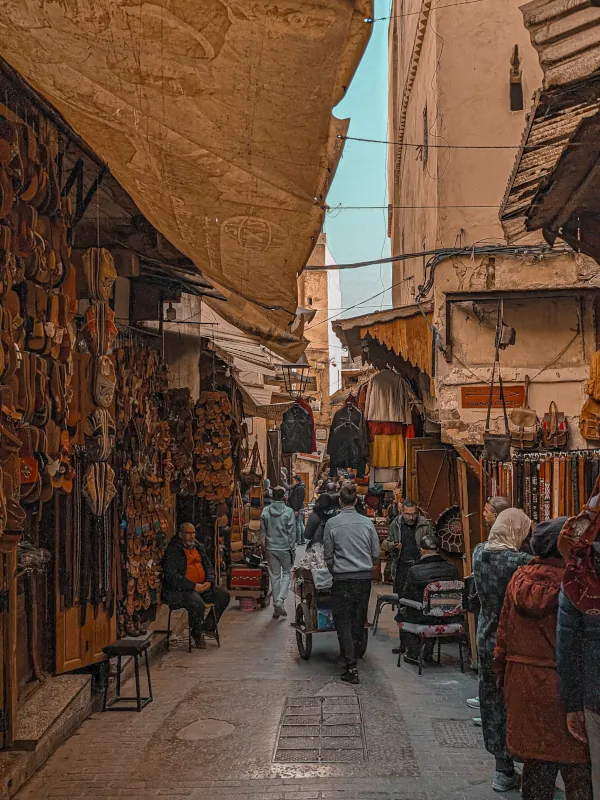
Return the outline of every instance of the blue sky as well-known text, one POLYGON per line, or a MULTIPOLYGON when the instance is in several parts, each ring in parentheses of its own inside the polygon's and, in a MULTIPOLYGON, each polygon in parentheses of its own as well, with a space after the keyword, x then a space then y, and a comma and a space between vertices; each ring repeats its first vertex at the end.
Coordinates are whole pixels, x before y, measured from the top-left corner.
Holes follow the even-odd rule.
MULTIPOLYGON (((374 139, 387 139, 387 98, 388 86, 387 41, 389 21, 374 22, 369 44, 345 98, 334 109, 335 117, 351 119, 348 136, 374 139)), ((387 206, 387 145, 347 141, 327 201, 332 210, 338 204, 354 206, 387 206)), ((327 234, 329 248, 336 262, 344 263, 384 257, 390 254, 390 244, 387 235, 387 210, 362 210, 333 211, 327 215, 324 228, 327 234)), ((345 309, 358 303, 391 286, 391 265, 383 265, 341 272, 342 303, 345 309)), ((391 306, 391 291, 354 309, 342 312, 344 316, 355 316, 391 306)), ((375 0, 375 17, 390 16, 391 0, 375 0)))

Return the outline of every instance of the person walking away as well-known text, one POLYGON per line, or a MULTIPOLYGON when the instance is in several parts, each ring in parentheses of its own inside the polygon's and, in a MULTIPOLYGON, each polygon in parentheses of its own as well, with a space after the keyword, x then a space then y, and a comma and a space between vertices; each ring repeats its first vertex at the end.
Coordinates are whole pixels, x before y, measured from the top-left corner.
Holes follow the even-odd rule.
POLYGON ((341 677, 342 681, 355 685, 359 683, 356 650, 364 637, 371 586, 372 568, 380 553, 380 543, 373 522, 356 511, 355 506, 357 498, 355 485, 345 483, 340 490, 340 512, 326 523, 324 533, 324 558, 333 576, 332 599, 332 612, 341 652, 347 666, 341 677))
POLYGON ((561 700, 555 655, 558 605, 565 564, 558 549, 558 538, 566 516, 538 523, 531 540, 532 562, 518 569, 508 584, 497 632, 495 661, 499 684, 503 688, 506 711, 507 748, 512 755, 523 760, 522 800, 553 800, 557 774, 561 773, 565 786, 567 800, 592 800, 592 787, 587 744, 573 738, 568 731, 566 710, 561 700))
POLYGON ((324 493, 320 495, 307 521, 304 534, 309 547, 318 543, 323 544, 325 526, 328 520, 339 512, 339 494, 333 493, 324 493))
POLYGON ((532 556, 518 551, 531 528, 531 521, 523 511, 511 508, 501 512, 492 526, 487 542, 477 545, 472 556, 473 572, 481 607, 477 630, 477 644, 479 660, 479 699, 485 747, 496 758, 496 769, 492 785, 494 791, 505 792, 518 788, 520 780, 514 769, 514 763, 506 748, 506 718, 502 690, 498 687, 494 664, 494 656, 497 629, 508 583, 517 569, 530 561, 532 556))
MULTIPOLYGON (((567 724, 572 737, 581 742, 588 741, 590 754, 594 800, 600 797, 600 556, 600 540, 597 524, 592 522, 584 533, 575 526, 570 530, 570 519, 563 529, 559 542, 560 550, 567 563, 559 603, 557 638, 557 662, 561 693, 567 714, 567 724)), ((588 504, 591 511, 595 509, 599 497, 595 496, 588 504)))
POLYGON ((306 487, 300 475, 296 474, 293 479, 294 481, 292 486, 289 490, 288 502, 288 506, 293 510, 295 519, 296 531, 296 544, 301 545, 305 544, 304 535, 304 530, 303 511, 306 492, 306 487))
POLYGON ((163 572, 163 601, 171 607, 187 609, 191 634, 198 649, 206 649, 207 645, 204 636, 204 625, 205 607, 208 602, 214 604, 218 621, 230 602, 230 596, 226 589, 215 585, 214 569, 203 545, 197 541, 193 523, 183 523, 179 529, 178 535, 171 540, 165 551, 162 562, 163 572))
POLYGON ((272 588, 274 607, 273 618, 287 617, 285 603, 289 592, 291 580, 291 570, 295 560, 296 526, 293 510, 284 504, 285 491, 284 487, 274 487, 273 492, 273 502, 262 510, 260 522, 261 543, 265 552, 272 588))
MULTIPOLYGON (((438 581, 455 581, 459 579, 458 570, 439 553, 439 542, 436 535, 432 533, 427 533, 420 539, 420 560, 408 570, 402 597, 406 599, 423 603, 425 589, 430 583, 438 581)), ((419 663, 419 652, 420 642, 419 637, 414 634, 400 631, 401 650, 406 653, 405 660, 414 663, 419 663)), ((408 608, 402 608, 396 617, 396 622, 406 622, 418 624, 432 624, 432 617, 427 618, 420 610, 408 608)), ((431 639, 426 644, 425 656, 426 660, 431 660, 435 641, 431 639)), ((451 618, 443 622, 452 622, 451 618)))
MULTIPOLYGON (((430 521, 420 515, 416 503, 408 498, 398 503, 398 514, 390 524, 388 537, 385 544, 388 552, 393 560, 392 573, 394 577, 394 591, 399 598, 404 596, 404 588, 408 572, 420 560, 420 552, 419 545, 422 537, 432 533, 432 527, 430 521)), ((402 645, 392 650, 393 654, 399 654, 402 645)))

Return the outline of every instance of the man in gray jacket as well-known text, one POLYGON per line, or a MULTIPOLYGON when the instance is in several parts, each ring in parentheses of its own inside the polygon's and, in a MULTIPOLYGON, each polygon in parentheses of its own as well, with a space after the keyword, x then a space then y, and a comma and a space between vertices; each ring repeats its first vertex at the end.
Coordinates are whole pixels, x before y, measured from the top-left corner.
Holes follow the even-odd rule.
POLYGON ((345 482, 340 491, 341 512, 326 523, 324 534, 324 552, 325 560, 333 576, 332 601, 332 613, 342 655, 346 663, 346 669, 341 678, 344 682, 359 684, 356 650, 364 636, 370 595, 373 564, 380 554, 379 539, 372 521, 355 510, 357 498, 355 485, 345 482))
POLYGON ((285 491, 284 487, 275 487, 273 491, 273 502, 264 508, 261 515, 261 543, 265 551, 271 582, 274 606, 273 618, 286 617, 285 602, 289 592, 291 580, 291 569, 294 563, 296 538, 296 521, 293 510, 284 503, 285 491))

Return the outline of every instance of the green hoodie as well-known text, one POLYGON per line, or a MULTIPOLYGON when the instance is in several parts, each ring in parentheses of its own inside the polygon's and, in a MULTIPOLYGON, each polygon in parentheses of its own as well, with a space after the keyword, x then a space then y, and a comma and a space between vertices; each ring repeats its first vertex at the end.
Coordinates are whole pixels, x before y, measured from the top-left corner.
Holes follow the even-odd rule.
POLYGON ((296 543, 296 524, 294 511, 282 501, 275 501, 263 509, 261 516, 261 542, 267 551, 279 551, 288 552, 295 549, 296 543))

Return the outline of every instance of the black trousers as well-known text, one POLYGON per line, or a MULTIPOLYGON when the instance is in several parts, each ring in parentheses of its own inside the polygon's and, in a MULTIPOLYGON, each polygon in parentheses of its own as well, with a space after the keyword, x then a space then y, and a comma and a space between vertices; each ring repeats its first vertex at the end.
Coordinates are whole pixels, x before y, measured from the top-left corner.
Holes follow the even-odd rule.
POLYGON ((230 602, 230 593, 222 587, 215 587, 201 594, 194 591, 179 592, 175 591, 169 592, 168 599, 168 604, 171 609, 182 608, 188 610, 190 629, 193 637, 197 637, 202 634, 204 627, 205 603, 213 603, 218 621, 230 602))
POLYGON ((332 613, 342 656, 345 660, 347 668, 355 668, 357 663, 355 649, 363 637, 368 614, 368 609, 371 587, 371 579, 346 580, 334 578, 332 592, 332 613))
POLYGON ((564 781, 567 800, 593 800, 591 776, 591 768, 589 764, 564 764, 534 760, 524 761, 522 784, 522 800, 553 800, 556 780, 559 770, 564 781))

